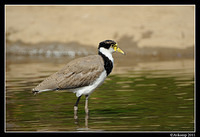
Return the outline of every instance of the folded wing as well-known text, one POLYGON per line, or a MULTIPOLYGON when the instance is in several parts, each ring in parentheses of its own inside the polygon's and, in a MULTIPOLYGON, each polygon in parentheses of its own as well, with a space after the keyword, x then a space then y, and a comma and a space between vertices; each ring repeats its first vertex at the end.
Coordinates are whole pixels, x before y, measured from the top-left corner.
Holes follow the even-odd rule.
POLYGON ((82 58, 76 59, 68 63, 64 68, 48 77, 35 88, 34 91, 38 91, 38 92, 42 91, 55 90, 69 89, 73 89, 90 85, 91 84, 98 78, 103 71, 104 69, 104 62, 101 56, 97 55, 93 55, 91 56, 84 57, 82 58))

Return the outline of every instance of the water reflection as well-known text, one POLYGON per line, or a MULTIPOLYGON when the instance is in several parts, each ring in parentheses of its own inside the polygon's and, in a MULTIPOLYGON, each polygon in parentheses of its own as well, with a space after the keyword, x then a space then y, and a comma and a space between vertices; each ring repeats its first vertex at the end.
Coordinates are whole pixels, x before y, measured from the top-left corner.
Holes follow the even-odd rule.
MULTIPOLYGON (((6 130, 9 131, 88 131, 194 131, 194 75, 193 60, 187 60, 183 63, 183 59, 179 65, 181 66, 161 68, 153 67, 151 63, 141 64, 137 66, 131 67, 116 66, 113 73, 106 79, 105 83, 92 94, 89 99, 90 115, 85 114, 84 104, 85 106, 85 99, 80 100, 78 113, 74 120, 74 115, 73 106, 77 98, 74 94, 66 91, 45 92, 35 96, 32 96, 31 89, 40 82, 47 76, 58 70, 58 68, 62 68, 63 64, 42 63, 40 64, 32 62, 18 64, 12 63, 8 65, 8 69, 6 72, 6 130), (184 67, 181 64, 191 64, 184 67)), ((153 62, 154 66, 160 66, 157 64, 153 62)), ((167 63, 172 65, 174 61, 167 63)), ((168 66, 166 61, 164 66, 168 66)))
POLYGON ((74 120, 75 120, 75 122, 76 126, 77 124, 77 129, 75 130, 87 130, 85 131, 90 130, 92 130, 88 128, 88 122, 89 116, 87 112, 85 115, 85 127, 81 128, 80 127, 79 121, 77 116, 74 120))

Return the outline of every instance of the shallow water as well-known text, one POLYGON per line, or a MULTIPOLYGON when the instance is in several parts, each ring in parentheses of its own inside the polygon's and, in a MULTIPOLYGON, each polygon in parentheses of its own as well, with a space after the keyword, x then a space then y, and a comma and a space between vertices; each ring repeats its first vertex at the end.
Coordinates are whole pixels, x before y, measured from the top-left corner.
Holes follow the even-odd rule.
POLYGON ((65 65, 62 63, 34 62, 16 63, 7 61, 6 72, 6 131, 90 131, 194 131, 194 123, 195 119, 194 114, 194 104, 195 100, 194 91, 194 60, 179 60, 177 61, 167 61, 138 63, 133 66, 121 66, 116 63, 114 70, 101 87, 97 89, 91 95, 89 99, 89 118, 85 117, 84 107, 85 99, 86 98, 82 97, 79 104, 78 116, 78 120, 74 120, 73 106, 77 98, 76 98, 75 94, 65 91, 60 91, 44 92, 35 96, 31 93, 31 89, 35 87, 39 83, 47 76, 60 69, 65 65))

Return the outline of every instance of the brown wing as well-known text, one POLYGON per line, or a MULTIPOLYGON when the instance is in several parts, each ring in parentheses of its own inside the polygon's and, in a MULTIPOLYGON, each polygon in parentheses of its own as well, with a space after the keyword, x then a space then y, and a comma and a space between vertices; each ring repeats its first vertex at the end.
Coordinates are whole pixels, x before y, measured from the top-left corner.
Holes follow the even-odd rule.
POLYGON ((48 89, 54 90, 59 89, 72 89, 89 85, 100 76, 101 72, 103 72, 104 68, 104 63, 102 57, 98 55, 94 55, 86 57, 85 57, 74 60, 68 63, 64 68, 57 72, 53 74, 47 78, 37 86, 34 90, 36 91, 40 91, 48 89))

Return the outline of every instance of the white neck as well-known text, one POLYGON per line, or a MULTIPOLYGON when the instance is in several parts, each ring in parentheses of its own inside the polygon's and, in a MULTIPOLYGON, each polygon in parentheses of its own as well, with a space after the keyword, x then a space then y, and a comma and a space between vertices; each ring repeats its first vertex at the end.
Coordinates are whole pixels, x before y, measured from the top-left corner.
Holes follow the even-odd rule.
POLYGON ((106 49, 102 47, 99 49, 99 53, 100 52, 110 59, 114 64, 114 58, 113 60, 112 54, 114 51, 114 50, 110 48, 111 49, 106 49))

